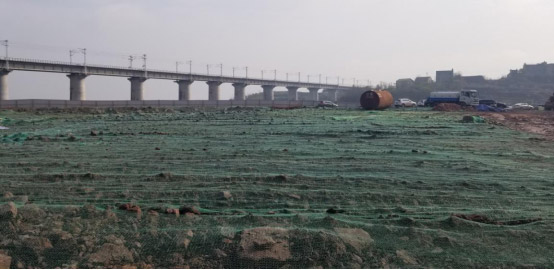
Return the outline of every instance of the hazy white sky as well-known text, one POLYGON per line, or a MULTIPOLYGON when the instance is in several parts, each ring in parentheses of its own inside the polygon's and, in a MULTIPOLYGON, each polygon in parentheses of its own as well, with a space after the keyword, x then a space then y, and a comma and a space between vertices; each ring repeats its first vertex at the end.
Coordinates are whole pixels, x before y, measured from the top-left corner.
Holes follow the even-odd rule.
MULTIPOLYGON (((249 66, 249 74, 260 77, 260 70, 276 70, 283 80, 286 72, 293 73, 301 72, 303 81, 309 74, 314 82, 318 73, 331 77, 339 76, 351 82, 353 77, 363 82, 393 82, 399 78, 429 75, 434 77, 435 70, 452 69, 466 75, 484 75, 491 78, 497 78, 526 63, 554 62, 554 1, 543 0, 277 0, 73 0, 0 0, 0 39, 10 40, 10 56, 69 61, 69 49, 86 47, 88 51, 88 62, 128 66, 127 55, 147 53, 149 67, 174 70, 176 61, 193 60, 193 71, 205 72, 206 65, 223 63, 226 74, 231 74, 231 67, 249 66)), ((62 74, 45 74, 13 71, 10 75, 10 98, 42 98, 65 99, 69 98, 69 80, 62 74)), ((88 99, 130 99, 129 83, 126 79, 90 76, 86 80, 88 99)), ((177 85, 170 81, 149 80, 145 84, 145 99, 177 99, 177 85)), ((207 99, 207 84, 197 81, 193 86, 192 99, 207 99)), ((232 86, 223 84, 222 99, 233 97, 232 86)), ((248 86, 247 93, 262 91, 260 86, 248 86)), ((75 56, 74 61, 81 61, 82 56, 75 56)), ((137 59, 134 66, 142 65, 137 59)))

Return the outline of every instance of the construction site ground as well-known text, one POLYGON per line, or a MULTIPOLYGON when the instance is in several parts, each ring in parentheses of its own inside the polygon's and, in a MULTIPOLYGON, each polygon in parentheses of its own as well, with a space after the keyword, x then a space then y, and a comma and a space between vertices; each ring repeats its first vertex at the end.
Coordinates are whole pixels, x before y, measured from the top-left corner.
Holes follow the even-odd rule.
POLYGON ((0 265, 15 268, 95 267, 142 268, 247 268, 384 268, 388 267, 431 268, 554 268, 554 175, 553 112, 482 113, 478 112, 437 112, 426 110, 400 110, 370 111, 338 109, 311 109, 279 110, 264 108, 230 108, 213 110, 168 109, 0 111, 0 125, 8 128, 0 132, 0 265), (481 115, 486 123, 462 122, 466 115, 481 115))

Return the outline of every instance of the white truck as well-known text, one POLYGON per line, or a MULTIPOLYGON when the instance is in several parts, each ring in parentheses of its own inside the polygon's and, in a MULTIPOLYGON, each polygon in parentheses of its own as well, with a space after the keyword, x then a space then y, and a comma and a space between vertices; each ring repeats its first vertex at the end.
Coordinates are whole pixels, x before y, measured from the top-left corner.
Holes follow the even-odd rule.
POLYGON ((464 106, 475 106, 479 105, 479 99, 477 90, 462 90, 458 92, 441 92, 443 91, 435 92, 431 92, 429 96, 425 102, 425 106, 430 106, 432 107, 440 103, 455 103, 464 106))

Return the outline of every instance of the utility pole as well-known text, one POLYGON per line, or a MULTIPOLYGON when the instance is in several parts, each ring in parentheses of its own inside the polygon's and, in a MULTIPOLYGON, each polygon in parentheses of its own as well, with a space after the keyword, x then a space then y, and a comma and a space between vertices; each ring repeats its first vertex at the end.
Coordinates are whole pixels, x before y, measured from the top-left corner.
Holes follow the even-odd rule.
POLYGON ((185 63, 189 64, 189 80, 192 81, 192 60, 190 60, 185 63))
POLYGON ((135 58, 133 55, 130 55, 128 59, 129 61, 129 69, 132 69, 133 61, 135 58))
POLYGON ((6 65, 6 69, 9 70, 9 54, 8 56, 9 41, 7 40, 2 40, 2 45, 5 46, 5 55, 6 65))
POLYGON ((146 79, 147 75, 147 55, 145 54, 144 53, 142 57, 143 61, 144 76, 146 79))
POLYGON ((302 81, 301 80, 301 74, 302 73, 298 72, 298 82, 302 81))
POLYGON ((76 53, 78 52, 74 50, 70 50, 69 53, 70 61, 70 65, 72 65, 72 56, 76 53))
POLYGON ((80 52, 83 53, 84 57, 84 61, 83 63, 84 67, 84 71, 85 75, 87 72, 86 57, 86 48, 79 48, 80 52))
POLYGON ((190 60, 185 63, 189 64, 189 74, 192 74, 192 60, 190 60))
POLYGON ((248 68, 246 65, 245 70, 246 74, 245 78, 248 79, 248 68))
POLYGON ((277 77, 277 70, 274 70, 274 81, 276 81, 277 77))

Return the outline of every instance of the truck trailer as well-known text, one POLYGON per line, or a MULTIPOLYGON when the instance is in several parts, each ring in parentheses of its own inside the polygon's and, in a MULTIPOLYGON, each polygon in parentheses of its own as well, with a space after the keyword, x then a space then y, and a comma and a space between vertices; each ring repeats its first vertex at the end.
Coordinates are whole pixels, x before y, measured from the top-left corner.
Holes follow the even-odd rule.
POLYGON ((441 91, 435 92, 431 92, 429 96, 425 102, 425 106, 434 106, 440 103, 453 103, 458 104, 464 106, 475 106, 479 105, 479 99, 477 90, 462 90, 457 92, 445 92, 441 91))

